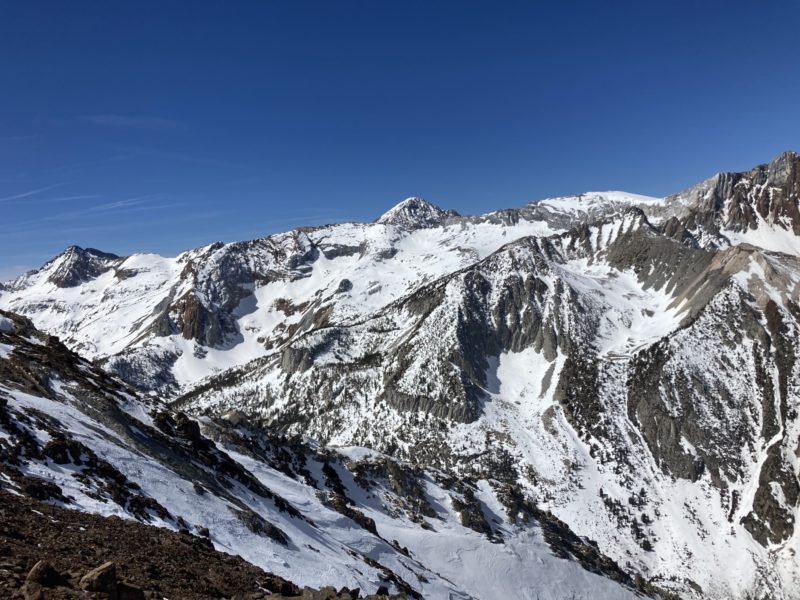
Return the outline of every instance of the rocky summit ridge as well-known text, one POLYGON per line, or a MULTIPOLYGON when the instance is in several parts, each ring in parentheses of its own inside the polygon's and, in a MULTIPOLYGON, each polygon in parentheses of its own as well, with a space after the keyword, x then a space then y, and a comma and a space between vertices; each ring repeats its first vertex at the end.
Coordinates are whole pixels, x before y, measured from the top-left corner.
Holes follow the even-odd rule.
POLYGON ((455 211, 442 209, 421 198, 415 197, 410 197, 395 206, 377 219, 376 223, 399 226, 412 229, 438 226, 444 224, 447 219, 460 216, 455 211))
MULTIPOLYGON (((326 546, 335 577, 348 585, 441 597, 498 598, 505 584, 500 572, 532 598, 567 598, 541 570, 528 568, 533 559, 586 584, 571 591, 597 598, 636 594, 697 599, 800 598, 797 520, 800 372, 800 156, 790 151, 744 173, 722 173, 665 199, 611 191, 552 198, 483 215, 463 216, 416 198, 407 199, 372 223, 350 223, 298 229, 256 240, 206 246, 171 258, 145 254, 122 257, 75 248, 0 288, 4 317, 62 340, 44 343, 82 362, 69 375, 94 381, 87 389, 117 386, 133 414, 154 433, 124 442, 136 448, 173 447, 160 436, 177 438, 181 463, 231 460, 291 506, 301 490, 275 476, 287 470, 273 463, 264 471, 262 439, 278 440, 268 456, 303 454, 309 466, 289 469, 313 496, 332 493, 303 515, 337 539, 326 546), (332 527, 325 506, 356 523, 373 546, 365 560, 349 553, 356 541, 332 527), (479 564, 481 577, 467 576, 479 564)), ((31 396, 71 404, 59 377, 24 379, 27 362, 48 357, 15 331, 0 334, 0 379, 18 422, 30 417, 31 396)), ((256 565, 292 580, 305 559, 300 523, 280 517, 274 523, 298 554, 276 549, 275 559, 256 565)), ((179 529, 177 515, 190 520, 148 484, 139 484, 164 511, 144 499, 122 505, 132 516, 179 529)), ((278 505, 253 504, 228 490, 213 493, 239 509, 270 516, 278 505)), ((33 474, 53 479, 52 473, 39 465, 8 476, 18 488, 33 474)), ((72 483, 59 491, 92 512, 105 512, 73 491, 72 483)), ((248 560, 259 555, 240 544, 228 547, 248 560)), ((86 416, 62 421, 64 436, 86 416)), ((97 419, 96 408, 80 405, 81 414, 97 419)), ((212 539, 219 548, 231 543, 222 533, 212 539)), ((333 581, 296 581, 321 586, 333 581)))

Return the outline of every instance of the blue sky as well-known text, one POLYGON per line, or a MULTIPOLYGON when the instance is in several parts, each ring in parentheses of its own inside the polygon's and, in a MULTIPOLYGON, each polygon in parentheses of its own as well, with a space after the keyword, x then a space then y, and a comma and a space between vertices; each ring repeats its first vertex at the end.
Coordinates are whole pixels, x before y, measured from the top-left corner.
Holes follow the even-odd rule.
POLYGON ((169 254, 217 240, 249 239, 298 226, 349 220, 371 220, 407 196, 420 195, 444 207, 471 214, 520 204, 548 196, 612 188, 659 196, 680 190, 721 170, 744 170, 787 149, 800 149, 800 66, 797 42, 800 2, 477 2, 413 1, 92 2, 60 0, 0 3, 0 280, 38 265, 73 243, 119 253, 153 251, 169 254))

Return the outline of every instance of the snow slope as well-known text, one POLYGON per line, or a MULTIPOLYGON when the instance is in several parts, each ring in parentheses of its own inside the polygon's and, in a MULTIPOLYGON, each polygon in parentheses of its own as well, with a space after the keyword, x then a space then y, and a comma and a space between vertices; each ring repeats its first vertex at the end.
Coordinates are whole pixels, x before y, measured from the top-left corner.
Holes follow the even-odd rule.
POLYGON ((303 444, 267 437, 267 433, 238 428, 226 421, 201 419, 199 423, 173 413, 157 401, 142 399, 54 341, 42 336, 23 321, 2 317, 14 326, 0 330, 0 341, 11 350, 0 359, 0 487, 24 494, 37 482, 47 482, 51 500, 77 510, 143 520, 158 526, 197 532, 206 526, 214 546, 301 585, 360 588, 370 592, 382 584, 429 598, 492 598, 500 596, 559 599, 569 595, 607 599, 638 597, 633 591, 597 574, 585 571, 577 561, 556 557, 535 525, 523 528, 511 523, 485 482, 478 489, 478 496, 508 542, 501 546, 460 523, 459 514, 452 506, 453 491, 427 476, 423 501, 434 507, 421 519, 402 507, 405 500, 380 477, 387 458, 355 447, 322 454, 303 444), (31 389, 25 373, 46 374, 48 384, 31 389), (357 472, 372 468, 372 483, 357 483, 357 472), (491 576, 477 575, 477 566, 492 566, 491 576), (337 494, 351 506, 345 509, 332 500, 337 494), (511 581, 504 573, 520 574, 511 581))

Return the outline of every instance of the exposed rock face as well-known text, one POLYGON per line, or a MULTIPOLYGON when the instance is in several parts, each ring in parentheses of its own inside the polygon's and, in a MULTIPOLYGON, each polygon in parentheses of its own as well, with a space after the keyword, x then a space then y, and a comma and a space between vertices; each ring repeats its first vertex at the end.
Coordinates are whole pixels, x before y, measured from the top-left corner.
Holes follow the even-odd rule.
POLYGON ((687 232, 698 243, 708 246, 724 247, 730 244, 731 233, 745 234, 759 229, 764 224, 789 232, 796 236, 800 235, 800 210, 797 205, 800 194, 800 155, 794 152, 785 152, 768 164, 758 166, 746 173, 721 173, 694 188, 666 199, 666 205, 677 211, 677 218, 667 225, 672 231, 679 230, 687 232))
POLYGON ((61 288, 75 287, 85 282, 89 281, 110 270, 117 264, 121 262, 121 258, 113 254, 102 252, 93 248, 84 249, 77 246, 72 246, 51 263, 51 272, 47 278, 50 282, 61 288))
POLYGON ((419 197, 413 197, 405 200, 380 217, 376 222, 381 224, 397 226, 410 229, 434 227, 444 224, 447 220, 460 216, 455 211, 444 210, 419 197))

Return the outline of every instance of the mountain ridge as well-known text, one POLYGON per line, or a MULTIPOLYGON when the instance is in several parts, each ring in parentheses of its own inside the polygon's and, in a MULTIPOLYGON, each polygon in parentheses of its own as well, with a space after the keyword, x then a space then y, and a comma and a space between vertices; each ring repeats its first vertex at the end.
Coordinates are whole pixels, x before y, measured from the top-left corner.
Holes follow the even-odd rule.
POLYGON ((634 576, 684 598, 800 598, 799 538, 795 526, 800 494, 798 479, 800 344, 800 156, 790 152, 744 173, 722 173, 665 200, 613 191, 550 199, 484 215, 461 216, 417 198, 407 199, 373 223, 350 223, 299 229, 251 241, 209 245, 174 257, 93 255, 71 276, 51 279, 54 262, 0 290, 0 308, 20 313, 132 386, 168 400, 172 408, 209 421, 234 413, 245 422, 309 437, 324 447, 366 447, 420 468, 520 491, 634 576), (735 560, 737 573, 725 570, 735 560))
MULTIPOLYGON (((716 184, 716 182, 745 174, 731 171, 721 171, 706 180, 676 193, 660 198, 614 190, 602 192, 584 192, 576 196, 561 196, 532 201, 519 208, 504 209, 479 215, 463 216, 453 210, 443 209, 420 197, 409 197, 393 206, 373 222, 377 223, 397 225, 404 224, 404 219, 409 218, 413 221, 415 216, 422 219, 421 226, 442 224, 445 218, 459 218, 466 219, 486 217, 497 213, 518 211, 525 208, 551 204, 564 200, 591 203, 598 200, 611 203, 620 202, 631 204, 649 205, 682 199, 700 190, 716 184), (425 222, 429 217, 431 222, 425 222)), ((781 177, 797 179, 800 175, 800 153, 788 149, 775 157, 772 161, 758 165, 751 170, 750 174, 761 172, 766 174, 767 178, 781 177)), ((92 248, 82 248, 72 244, 44 265, 42 269, 59 258, 74 252, 87 254, 109 259, 129 258, 92 248)), ((225 242, 215 242, 199 248, 217 248, 225 245, 225 242)), ((20 277, 1 282, 5 284, 14 282, 20 277)), ((777 181, 780 186, 786 181, 777 181)), ((301 227, 297 230, 305 230, 309 228, 301 227)), ((311 229, 316 229, 325 226, 319 226, 311 229)), ((229 242, 235 244, 245 242, 229 242)), ((145 252, 141 254, 153 254, 145 252)))

